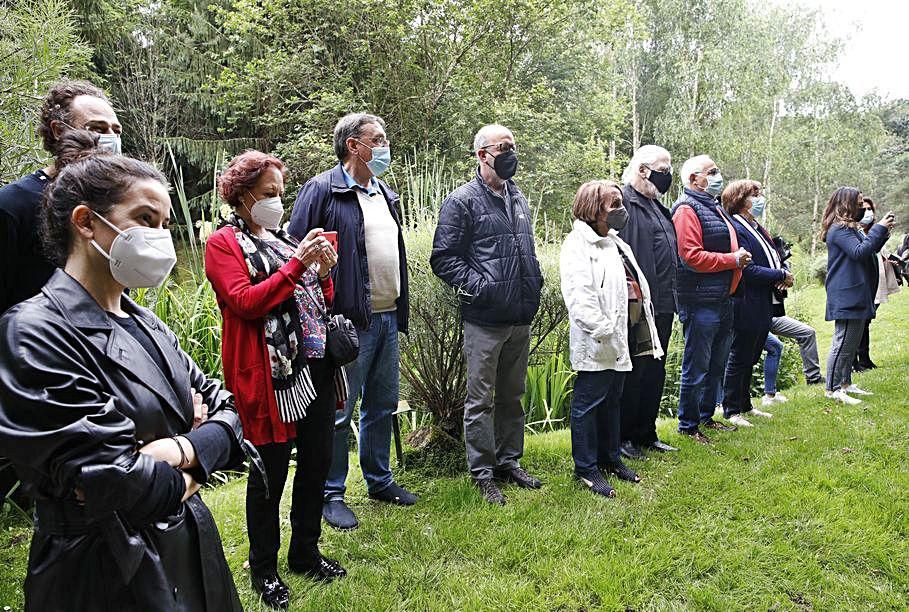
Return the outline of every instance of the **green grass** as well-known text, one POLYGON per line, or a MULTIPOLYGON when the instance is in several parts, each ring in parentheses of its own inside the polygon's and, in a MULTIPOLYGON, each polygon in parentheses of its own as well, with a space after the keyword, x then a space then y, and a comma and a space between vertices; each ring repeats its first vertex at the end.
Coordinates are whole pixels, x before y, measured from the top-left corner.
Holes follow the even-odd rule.
MULTIPOLYGON (((617 484, 618 498, 609 500, 593 496, 572 481, 568 430, 528 437, 524 465, 546 482, 539 493, 507 488, 508 506, 500 509, 482 503, 466 477, 426 480, 413 471, 398 473, 398 480, 421 494, 419 505, 405 510, 369 502, 358 470, 352 470, 349 499, 362 522, 359 530, 345 534, 326 529, 321 542, 324 553, 343 562, 350 577, 330 585, 315 585, 282 570, 292 590, 292 609, 308 610, 465 609, 549 610, 614 609, 909 609, 909 458, 909 384, 909 292, 904 291, 881 308, 879 319, 872 324, 872 354, 880 369, 855 376, 855 381, 876 393, 863 405, 843 407, 824 400, 821 388, 800 386, 786 391, 791 401, 775 409, 773 419, 734 433, 715 435, 716 443, 706 448, 679 437, 671 420, 659 423, 660 435, 682 452, 634 464, 645 480, 639 485, 617 484)), ((245 481, 238 480, 204 494, 220 526, 226 552, 246 607, 260 609, 242 566, 247 552, 243 506, 245 481)), ((11 527, 0 537, 0 604, 20 608, 28 535, 26 527, 11 527)), ((797 296, 818 329, 823 362, 828 348, 833 324, 823 322, 824 290, 810 288, 797 296)), ((286 494, 284 539, 289 533, 286 494)))

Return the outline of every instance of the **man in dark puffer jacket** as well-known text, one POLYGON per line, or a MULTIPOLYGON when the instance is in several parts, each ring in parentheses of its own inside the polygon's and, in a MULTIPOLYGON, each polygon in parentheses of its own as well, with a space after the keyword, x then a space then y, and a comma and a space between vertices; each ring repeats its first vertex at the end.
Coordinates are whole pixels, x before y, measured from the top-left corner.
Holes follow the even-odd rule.
POLYGON ((443 202, 435 235, 430 263, 435 274, 458 291, 461 301, 467 374, 467 396, 465 401, 464 422, 467 459, 472 476, 487 502, 504 505, 505 498, 494 480, 515 482, 520 487, 536 489, 542 484, 522 469, 518 463, 523 453, 524 415, 521 402, 525 387, 530 335, 529 325, 538 309, 543 280, 535 252, 529 204, 511 179, 518 167, 513 133, 502 125, 486 125, 476 133, 473 149, 479 164, 476 177, 453 192, 443 202))

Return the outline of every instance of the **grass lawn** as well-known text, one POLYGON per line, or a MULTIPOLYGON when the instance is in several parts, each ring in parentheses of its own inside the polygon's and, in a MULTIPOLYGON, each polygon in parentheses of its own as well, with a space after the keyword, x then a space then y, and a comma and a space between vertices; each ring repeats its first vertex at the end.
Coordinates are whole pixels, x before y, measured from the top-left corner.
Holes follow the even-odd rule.
MULTIPOLYGON (((502 509, 482 503, 467 477, 428 479, 412 471, 398 473, 398 481, 422 495, 418 505, 407 510, 369 502, 358 470, 352 471, 349 498, 362 523, 357 531, 342 534, 326 528, 322 541, 323 552, 343 562, 350 577, 330 585, 317 585, 281 570, 292 591, 292 610, 466 609, 855 609, 909 609, 909 340, 909 292, 904 290, 883 307, 872 327, 872 354, 880 369, 854 377, 861 386, 876 393, 863 405, 843 407, 823 398, 822 388, 801 386, 785 391, 791 402, 774 409, 774 419, 734 433, 712 435, 716 443, 706 448, 676 434, 674 421, 661 422, 659 435, 682 451, 633 465, 645 479, 639 485, 617 484, 618 498, 609 500, 592 495, 572 481, 568 431, 528 437, 524 466, 546 482, 539 493, 507 488, 508 505, 502 509)), ((245 481, 239 480, 204 494, 217 519, 241 597, 249 610, 261 609, 242 567, 247 553, 243 505, 245 481)), ((0 605, 20 609, 29 533, 25 526, 4 528, 0 543, 0 605)), ((823 321, 824 292, 820 288, 801 291, 797 297, 817 328, 824 362, 833 326, 823 321)))

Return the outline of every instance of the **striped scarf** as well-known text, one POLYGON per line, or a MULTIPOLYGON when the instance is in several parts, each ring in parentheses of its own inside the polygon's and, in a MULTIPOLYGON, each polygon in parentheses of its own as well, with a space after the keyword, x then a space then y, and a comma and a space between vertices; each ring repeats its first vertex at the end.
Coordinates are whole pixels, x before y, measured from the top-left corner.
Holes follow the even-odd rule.
MULTIPOLYGON (((303 290, 298 286, 295 293, 272 310, 263 319, 265 340, 269 354, 272 382, 279 414, 282 421, 288 423, 295 422, 305 417, 307 408, 315 399, 317 394, 300 342, 302 331, 296 293, 303 290)), ((273 232, 280 243, 274 243, 258 238, 250 232, 243 220, 232 214, 226 223, 234 227, 235 235, 246 260, 251 282, 254 285, 264 281, 284 265, 292 255, 296 240, 280 230, 273 232)))

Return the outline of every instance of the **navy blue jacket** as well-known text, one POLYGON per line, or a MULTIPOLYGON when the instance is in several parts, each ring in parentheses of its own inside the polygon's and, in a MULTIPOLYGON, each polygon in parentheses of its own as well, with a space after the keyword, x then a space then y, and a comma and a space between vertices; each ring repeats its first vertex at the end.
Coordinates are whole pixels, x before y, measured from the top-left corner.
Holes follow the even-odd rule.
MULTIPOLYGON (((737 218, 733 217, 732 222, 737 234, 738 244, 752 255, 752 263, 743 268, 743 278, 733 297, 734 319, 734 328, 758 332, 770 329, 772 316, 783 316, 782 305, 775 309, 772 303, 773 287, 784 280, 786 275, 784 270, 773 268, 758 240, 737 218)), ((766 236, 768 248, 775 248, 771 238, 762 227, 758 226, 757 230, 766 236)))
POLYGON ((457 289, 460 297, 462 319, 479 325, 500 326, 530 324, 539 307, 543 279, 535 251, 533 230, 528 202, 512 180, 507 181, 507 189, 511 197, 513 212, 510 220, 502 197, 493 197, 478 174, 474 179, 457 188, 443 201, 435 234, 430 262, 433 272, 447 284, 457 289))
MULTIPOLYGON (((296 199, 288 228, 289 233, 298 238, 303 238, 310 229, 320 227, 327 231, 338 231, 339 254, 338 263, 332 272, 335 293, 333 311, 350 319, 359 330, 368 329, 372 313, 370 287, 365 238, 364 221, 357 194, 353 188, 347 186, 340 163, 334 167, 310 179, 301 189, 296 199)), ((398 226, 398 244, 400 268, 400 295, 397 300, 397 319, 399 331, 406 333, 408 329, 409 304, 407 263, 399 207, 399 197, 382 180, 376 180, 388 204, 392 216, 398 226)))
POLYGON ((828 251, 828 263, 825 284, 827 293, 826 320, 863 319, 871 319, 875 317, 874 300, 877 289, 879 275, 876 255, 884 245, 889 235, 885 227, 879 224, 873 225, 866 236, 857 229, 838 224, 830 228, 825 239, 828 251))

